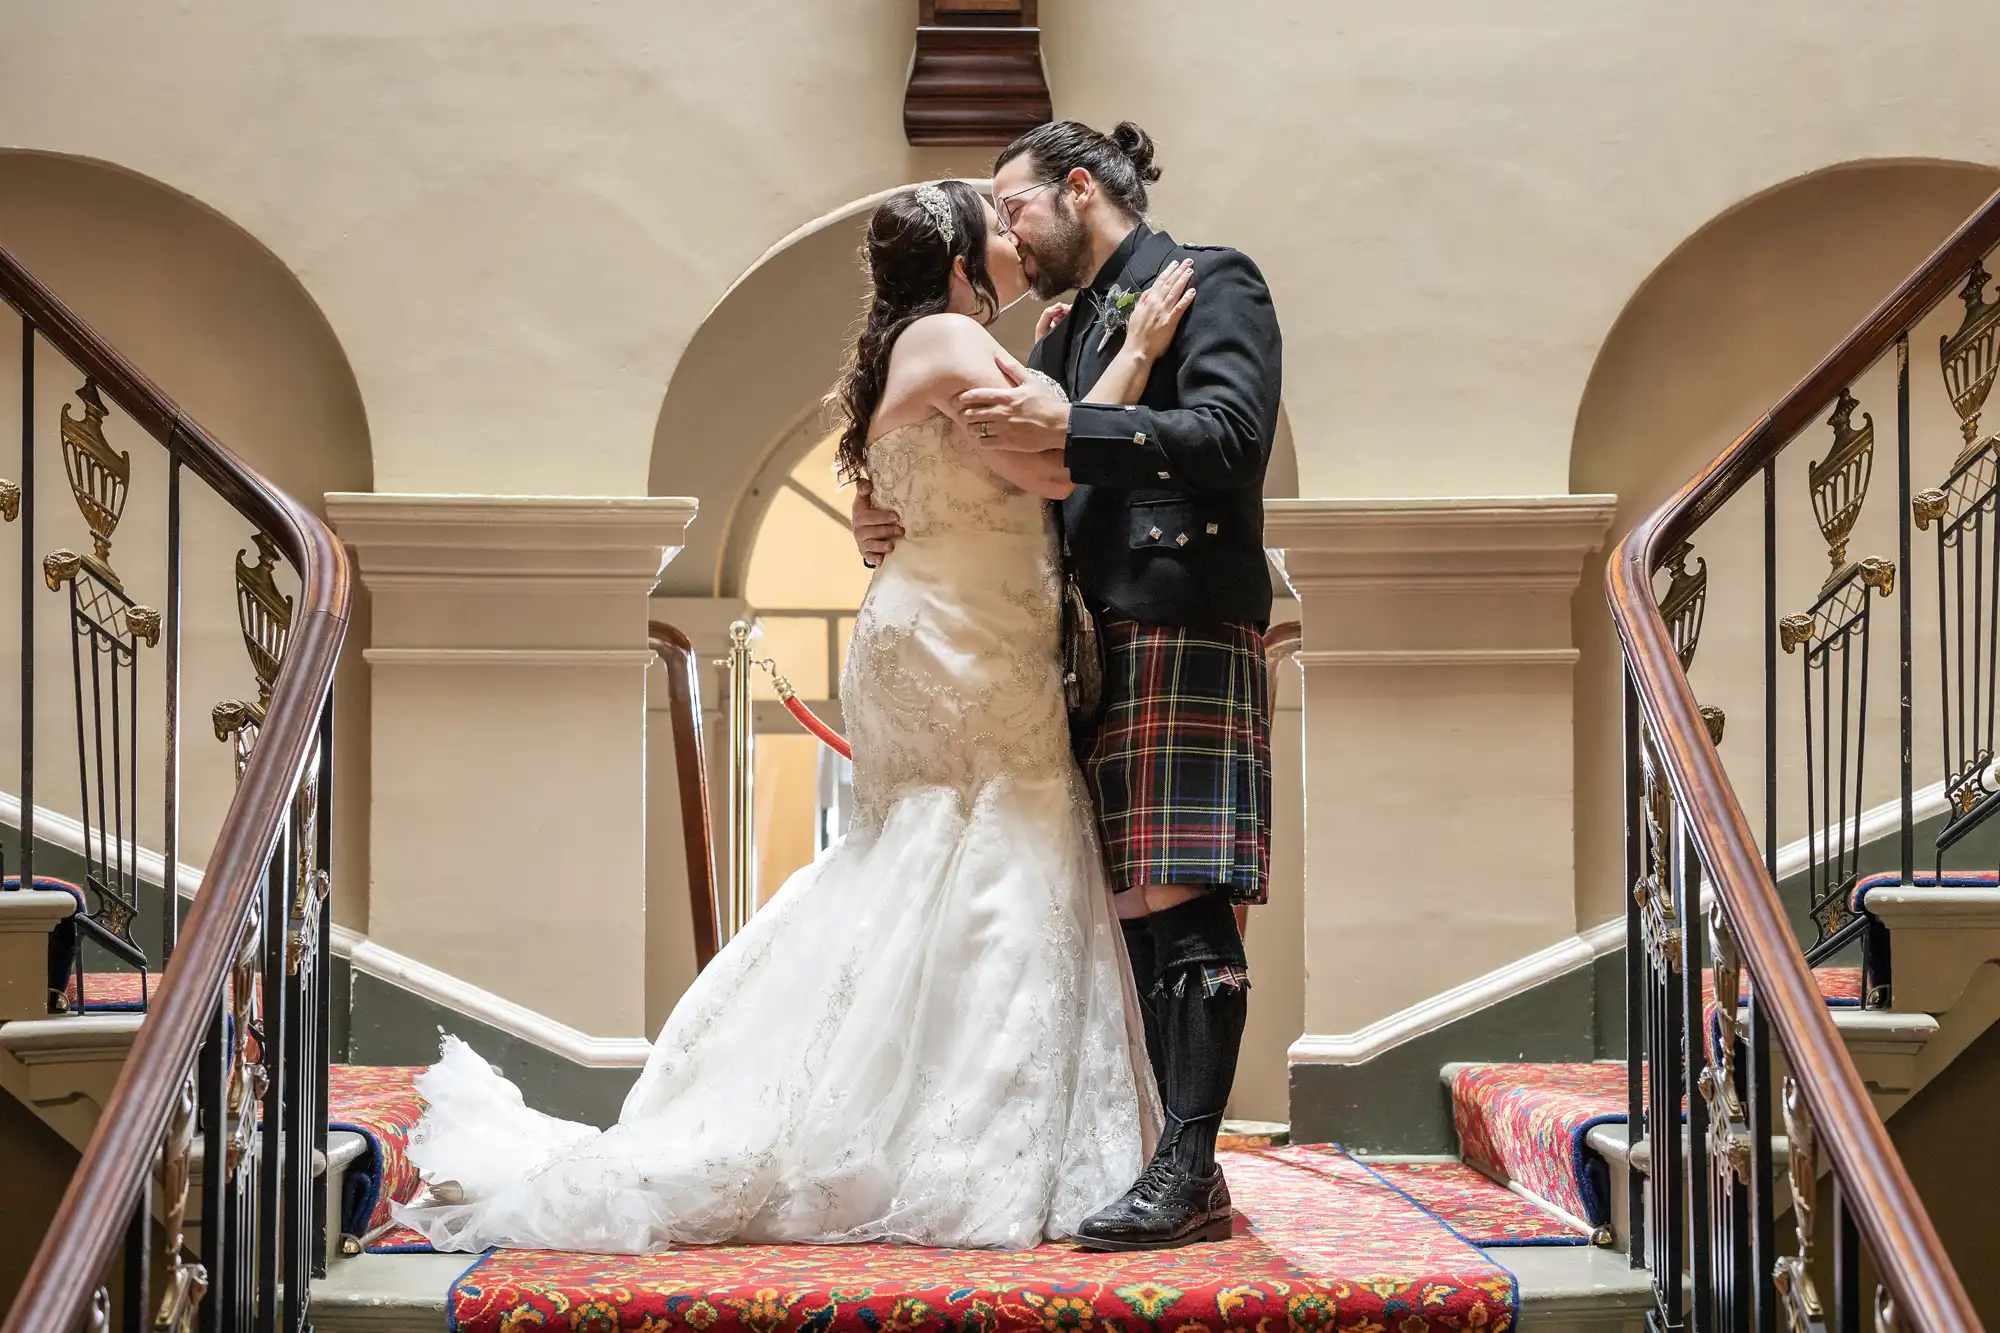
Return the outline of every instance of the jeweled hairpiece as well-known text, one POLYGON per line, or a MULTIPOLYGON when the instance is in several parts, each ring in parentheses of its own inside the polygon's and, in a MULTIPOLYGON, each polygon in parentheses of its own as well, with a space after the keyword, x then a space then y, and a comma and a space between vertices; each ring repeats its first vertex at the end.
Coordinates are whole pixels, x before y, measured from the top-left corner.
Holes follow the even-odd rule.
POLYGON ((915 199, 933 221, 946 244, 950 246, 955 236, 955 225, 952 206, 948 197, 937 183, 925 183, 916 187, 914 193, 915 199))

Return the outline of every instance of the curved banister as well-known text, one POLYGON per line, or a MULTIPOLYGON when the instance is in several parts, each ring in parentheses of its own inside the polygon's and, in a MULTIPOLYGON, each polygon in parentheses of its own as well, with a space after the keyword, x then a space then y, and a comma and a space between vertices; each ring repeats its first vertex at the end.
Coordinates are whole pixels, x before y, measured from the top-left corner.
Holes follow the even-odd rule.
POLYGON ((715 889, 716 882, 699 689, 699 663, 691 641, 679 630, 666 622, 649 621, 649 644, 666 669, 670 693, 670 707, 697 971, 706 967, 720 947, 715 889))
POLYGON ((163 1128, 223 995, 231 962, 260 892, 265 869, 311 759, 350 613, 351 579, 346 552, 327 525, 213 438, 1 248, 0 295, 22 312, 41 335, 184 465, 279 544, 301 582, 292 631, 258 740, 220 826, 204 880, 148 1014, 4 1325, 4 1333, 36 1333, 78 1327, 124 1235, 130 1213, 154 1167, 163 1128))
POLYGON ((1757 474, 1855 377, 1889 351, 1917 319, 1960 286, 1972 264, 2000 243, 2000 193, 1996 193, 1909 278, 1747 432, 1626 537, 1607 569, 1607 591, 1633 689, 1669 785, 1712 885, 1730 915, 1755 996, 1784 1048, 1860 1232, 1870 1244, 1882 1279, 1894 1296, 1899 1327, 1924 1331, 1974 1329, 1980 1325, 1810 973, 1747 819, 1724 771, 1655 600, 1653 577, 1679 542, 1757 474))

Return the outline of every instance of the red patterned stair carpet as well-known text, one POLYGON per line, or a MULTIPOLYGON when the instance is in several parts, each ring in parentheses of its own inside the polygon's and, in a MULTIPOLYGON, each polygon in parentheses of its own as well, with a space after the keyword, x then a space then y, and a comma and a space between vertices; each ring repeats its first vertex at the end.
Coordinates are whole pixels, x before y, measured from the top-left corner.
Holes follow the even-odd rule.
POLYGON ((1460 1161, 1408 1162, 1361 1162, 1363 1166, 1470 1242, 1484 1249, 1515 1247, 1588 1245, 1590 1234, 1460 1161))
POLYGON ((685 1329, 701 1333, 1000 1331, 1165 1328, 1180 1333, 1262 1328, 1411 1333, 1458 1329, 1506 1333, 1518 1318, 1519 1290, 1511 1274, 1374 1172, 1334 1149, 1291 1147, 1231 1152, 1225 1158, 1239 1213, 1232 1240, 1161 1252, 1102 1255, 1055 1243, 1024 1252, 948 1251, 891 1246, 699 1246, 636 1257, 493 1250, 477 1262, 452 1286, 449 1327, 462 1333, 662 1333, 685 1329))
MULTIPOLYGON (((1862 969, 1858 967, 1829 967, 1814 968, 1814 976, 1821 994, 1829 1008, 1858 1008, 1862 1001, 1862 969)), ((1713 1041, 1718 1030, 1712 968, 1702 973, 1702 987, 1704 1024, 1713 1041)), ((1751 987, 1746 976, 1739 981, 1739 1008, 1747 1006, 1751 987)))
POLYGON ((412 1085, 422 1067, 334 1065, 329 1074, 328 1112, 330 1128, 356 1131, 368 1141, 368 1150, 347 1169, 341 1215, 344 1236, 359 1243, 391 1226, 389 1203, 409 1201, 419 1188, 419 1177, 406 1152, 410 1132, 420 1117, 425 1104, 412 1085))
MULTIPOLYGON (((1454 1120, 1464 1160, 1501 1179, 1513 1181, 1576 1218, 1598 1227, 1608 1223, 1608 1183, 1603 1162, 1585 1148, 1587 1132, 1599 1124, 1624 1124, 1627 1117, 1627 1070, 1623 1063, 1469 1065, 1454 1072, 1451 1088, 1454 1120)), ((1814 973, 1829 1006, 1854 1006, 1860 1003, 1860 969, 1823 967, 1814 973)), ((1704 1013, 1709 1031, 1715 1031, 1712 974, 1703 974, 1704 1013)))
MULTIPOLYGON (((1587 1244, 1589 1237, 1548 1211, 1472 1168, 1455 1161, 1409 1162, 1363 1161, 1358 1163, 1390 1188, 1428 1212, 1468 1242, 1482 1248, 1587 1244)), ((394 1225, 368 1243, 367 1253, 429 1253, 433 1249, 420 1233, 394 1225)), ((1324 1144, 1298 1148, 1300 1162, 1310 1162, 1307 1153, 1340 1154, 1341 1150, 1324 1144)))
MULTIPOLYGON (((87 972, 83 978, 83 996, 80 1008, 85 1013, 143 1012, 150 997, 157 992, 160 977, 159 973, 113 972, 87 972)), ((73 973, 66 984, 64 1001, 73 1011, 78 1009, 78 979, 73 973)))

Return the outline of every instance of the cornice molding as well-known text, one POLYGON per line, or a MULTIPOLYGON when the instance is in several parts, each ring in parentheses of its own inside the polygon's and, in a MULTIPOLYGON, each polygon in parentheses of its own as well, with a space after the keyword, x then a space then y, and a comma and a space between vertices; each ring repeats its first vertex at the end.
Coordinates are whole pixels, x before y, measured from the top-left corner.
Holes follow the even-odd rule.
POLYGON ((591 497, 330 493, 325 496, 327 518, 355 554, 362 575, 372 588, 447 587, 528 581, 543 585, 581 582, 648 590, 684 543, 686 530, 697 512, 697 501, 686 497, 591 497))
POLYGON ((1616 497, 1607 495, 1562 495, 1558 496, 1268 500, 1265 507, 1265 544, 1295 593, 1306 602, 1316 593, 1349 590, 1435 592, 1507 590, 1564 592, 1575 587, 1585 555, 1601 547, 1616 509, 1616 497))
POLYGON ((513 648, 407 648, 387 647, 363 649, 363 658, 370 666, 475 667, 605 668, 645 670, 655 658, 651 649, 535 649, 513 648))
POLYGON ((1466 649, 1304 650, 1295 654, 1301 668, 1376 669, 1440 668, 1455 669, 1508 667, 1521 668, 1559 668, 1566 671, 1574 667, 1581 654, 1574 648, 1474 648, 1466 649))

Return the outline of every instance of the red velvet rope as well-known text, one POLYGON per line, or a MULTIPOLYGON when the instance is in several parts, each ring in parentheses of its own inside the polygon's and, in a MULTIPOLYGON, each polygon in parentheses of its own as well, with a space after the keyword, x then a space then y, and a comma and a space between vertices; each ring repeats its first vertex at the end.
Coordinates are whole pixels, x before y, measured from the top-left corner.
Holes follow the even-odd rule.
POLYGON ((847 742, 827 724, 809 709, 807 705, 795 693, 787 692, 781 697, 785 706, 806 730, 843 758, 851 760, 851 751, 847 742))
POLYGON ((769 673, 779 699, 805 730, 843 758, 852 761, 849 743, 821 719, 799 698, 790 683, 776 668, 775 662, 769 659, 756 659, 753 664, 769 673))

